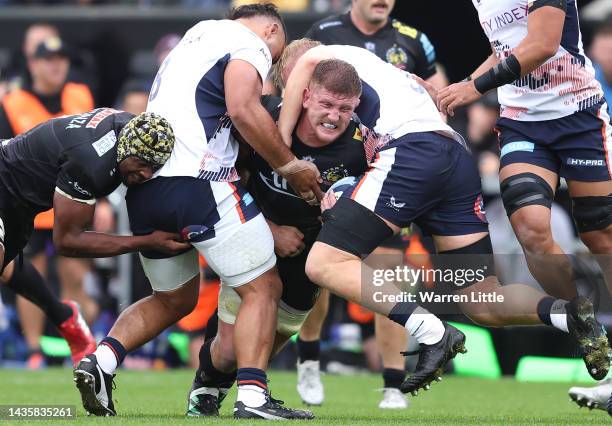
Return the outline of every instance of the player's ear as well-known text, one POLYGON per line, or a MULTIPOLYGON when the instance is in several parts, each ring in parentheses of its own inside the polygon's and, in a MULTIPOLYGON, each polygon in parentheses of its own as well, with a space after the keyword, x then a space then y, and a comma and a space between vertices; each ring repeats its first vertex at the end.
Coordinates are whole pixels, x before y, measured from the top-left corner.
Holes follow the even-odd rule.
POLYGON ((310 104, 311 97, 311 93, 308 87, 307 86, 304 90, 303 95, 303 102, 302 104, 303 108, 308 108, 310 104))
POLYGON ((280 25, 276 22, 272 21, 267 25, 266 30, 266 38, 269 38, 278 34, 280 30, 280 25))

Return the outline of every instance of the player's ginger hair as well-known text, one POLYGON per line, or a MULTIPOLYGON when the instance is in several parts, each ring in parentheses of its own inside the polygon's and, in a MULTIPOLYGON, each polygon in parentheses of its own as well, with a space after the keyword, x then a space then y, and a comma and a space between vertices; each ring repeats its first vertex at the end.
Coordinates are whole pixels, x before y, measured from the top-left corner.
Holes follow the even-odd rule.
POLYGON ((286 67, 295 63, 299 57, 300 57, 307 51, 322 44, 320 42, 306 38, 304 38, 295 40, 286 46, 281 56, 272 69, 272 79, 276 88, 281 92, 285 85, 282 76, 282 72, 286 67))

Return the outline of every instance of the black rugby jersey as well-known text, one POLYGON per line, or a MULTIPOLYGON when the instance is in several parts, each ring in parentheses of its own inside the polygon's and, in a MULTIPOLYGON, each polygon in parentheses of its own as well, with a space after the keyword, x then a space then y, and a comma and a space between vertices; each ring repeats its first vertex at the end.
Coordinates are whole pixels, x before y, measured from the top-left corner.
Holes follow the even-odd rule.
MULTIPOLYGON (((274 172, 262 157, 253 152, 249 164, 250 175, 248 189, 256 200, 265 217, 278 225, 285 225, 294 226, 305 234, 305 243, 313 242, 320 229, 320 220, 321 212, 319 206, 310 206, 296 194, 286 180, 274 172)), ((321 174, 323 181, 321 188, 324 192, 337 181, 348 176, 359 176, 366 171, 368 164, 368 158, 373 153, 364 142, 362 132, 367 133, 366 129, 355 120, 351 121, 346 131, 335 141, 328 145, 321 147, 310 147, 301 142, 294 132, 291 150, 297 158, 314 162, 321 174)), ((281 98, 264 96, 263 104, 276 121, 280 111, 281 98)))
POLYGON ((79 200, 93 200, 107 195, 116 189, 121 182, 121 178, 117 165, 117 140, 119 132, 133 116, 129 113, 108 108, 100 108, 86 113, 53 119, 39 125, 31 130, 12 139, 3 141, 0 151, 0 182, 16 199, 36 213, 48 210, 53 206, 53 196, 56 188, 69 196, 79 200))
POLYGON ((347 13, 326 18, 317 22, 308 30, 305 37, 319 41, 326 45, 350 45, 364 48, 374 53, 383 60, 401 69, 417 75, 425 80, 436 73, 435 62, 436 58, 433 46, 425 34, 397 20, 389 18, 387 24, 373 35, 366 35, 359 31, 350 18, 350 12, 347 13))

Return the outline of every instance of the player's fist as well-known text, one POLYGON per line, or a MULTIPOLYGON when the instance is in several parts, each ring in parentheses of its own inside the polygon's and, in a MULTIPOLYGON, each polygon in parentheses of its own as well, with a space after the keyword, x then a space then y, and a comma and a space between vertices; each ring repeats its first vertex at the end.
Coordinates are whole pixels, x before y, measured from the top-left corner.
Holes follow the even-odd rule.
POLYGON ((311 162, 295 158, 275 171, 287 180, 297 194, 306 201, 309 205, 317 205, 324 195, 319 185, 322 181, 319 171, 315 165, 311 162))
POLYGON ((180 242, 181 238, 179 234, 160 231, 155 231, 148 235, 149 245, 150 250, 158 251, 172 255, 178 254, 190 248, 190 243, 180 242))
POLYGON ((275 252, 280 257, 293 257, 299 255, 304 250, 305 246, 303 241, 304 235, 296 228, 292 226, 282 226, 269 223, 273 235, 275 252))
POLYGON ((336 195, 333 190, 334 189, 330 189, 324 196, 322 200, 321 201, 321 212, 323 212, 333 207, 337 201, 338 199, 336 195))

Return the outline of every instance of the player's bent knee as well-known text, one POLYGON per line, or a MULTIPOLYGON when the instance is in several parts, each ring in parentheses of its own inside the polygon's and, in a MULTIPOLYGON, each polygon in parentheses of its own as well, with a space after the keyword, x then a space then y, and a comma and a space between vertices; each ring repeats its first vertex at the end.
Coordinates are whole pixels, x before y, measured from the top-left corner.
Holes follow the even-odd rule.
POLYGON ((508 217, 512 216, 516 211, 524 207, 532 205, 540 205, 550 209, 554 196, 553 190, 545 180, 536 174, 532 173, 520 173, 509 177, 504 180, 500 184, 502 199, 508 217))
POLYGON ((328 266, 328 260, 326 260, 324 256, 321 256, 321 253, 317 252, 314 246, 307 258, 305 268, 305 272, 308 278, 313 282, 318 285, 322 286, 324 280, 325 274, 325 270, 328 266))
POLYGON ((199 284, 199 275, 198 277, 194 277, 178 290, 170 291, 155 291, 154 295, 169 311, 174 312, 179 319, 189 314, 194 310, 198 300, 199 284))
POLYGON ((276 268, 269 269, 246 286, 236 287, 239 289, 249 289, 248 293, 259 299, 267 299, 278 300, 282 293, 282 284, 276 268))
POLYGON ((543 221, 537 218, 528 218, 530 219, 514 221, 515 224, 514 228, 518 239, 528 252, 538 254, 545 254, 549 252, 554 243, 551 226, 547 221, 543 221))
POLYGON ((602 231, 612 225, 612 194, 605 196, 572 197, 572 205, 573 203, 572 213, 579 232, 584 233, 595 231, 602 231))

